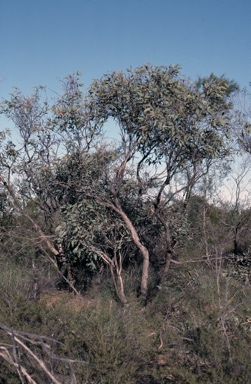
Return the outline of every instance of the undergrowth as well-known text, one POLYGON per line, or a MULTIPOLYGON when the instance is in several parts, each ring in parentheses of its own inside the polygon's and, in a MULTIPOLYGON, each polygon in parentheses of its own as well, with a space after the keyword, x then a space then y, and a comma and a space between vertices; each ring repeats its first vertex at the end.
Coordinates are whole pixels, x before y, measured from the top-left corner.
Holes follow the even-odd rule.
MULTIPOLYGON (((120 384, 213 383, 222 384, 249 383, 251 379, 250 351, 251 333, 251 300, 250 287, 226 276, 218 277, 213 267, 205 266, 174 266, 165 282, 144 308, 137 298, 135 285, 131 282, 127 294, 131 302, 123 308, 116 300, 112 287, 108 279, 93 287, 80 298, 76 297, 72 293, 55 291, 48 287, 35 299, 30 293, 32 285, 32 274, 20 266, 13 266, 9 261, 1 271, 0 322, 14 329, 54 338, 53 355, 79 361, 72 364, 77 383, 96 384, 120 384)), ((53 366, 53 371, 62 383, 70 383, 69 367, 59 360, 51 359, 47 358, 44 363, 53 366)), ((20 378, 12 366, 4 362, 0 366, 0 383, 16 384, 20 383, 20 378)), ((27 356, 20 355, 21 361, 25 361, 27 368, 36 383, 50 383, 49 379, 39 373, 32 361, 26 360, 27 356)), ((2 343, 11 344, 8 335, 0 330, 2 343)), ((129 274, 125 279, 131 279, 129 274)))

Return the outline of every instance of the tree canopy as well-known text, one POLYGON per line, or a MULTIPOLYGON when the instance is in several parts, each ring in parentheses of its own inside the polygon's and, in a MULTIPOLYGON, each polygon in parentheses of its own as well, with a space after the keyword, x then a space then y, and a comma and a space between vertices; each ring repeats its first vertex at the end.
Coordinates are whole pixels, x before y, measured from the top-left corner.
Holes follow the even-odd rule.
POLYGON ((39 232, 44 244, 56 258, 58 265, 67 264, 67 272, 71 277, 70 268, 77 260, 95 270, 103 262, 109 265, 113 276, 115 270, 120 286, 119 291, 123 293, 122 265, 126 256, 125 250, 130 248, 138 259, 138 252, 142 258, 141 297, 146 300, 148 293, 148 277, 156 246, 145 234, 158 231, 155 241, 163 240, 164 271, 160 272, 161 280, 167 273, 179 235, 187 225, 182 225, 181 216, 185 220, 186 208, 193 189, 198 181, 207 174, 213 162, 217 159, 225 158, 229 152, 229 141, 232 127, 230 94, 237 89, 233 83, 213 75, 206 79, 201 79, 196 83, 182 76, 178 66, 162 67, 144 65, 126 72, 116 71, 105 75, 92 83, 85 94, 81 90, 78 72, 63 79, 64 94, 50 106, 44 88, 38 86, 31 97, 25 97, 18 89, 1 106, 1 112, 13 121, 18 131, 20 145, 19 149, 2 131, 1 176, 2 185, 8 193, 10 200, 20 214, 24 214, 27 203, 32 200, 45 216, 47 224, 41 225, 28 216, 35 230, 39 232), (120 139, 116 144, 109 143, 105 136, 104 127, 112 119, 117 123, 120 139))

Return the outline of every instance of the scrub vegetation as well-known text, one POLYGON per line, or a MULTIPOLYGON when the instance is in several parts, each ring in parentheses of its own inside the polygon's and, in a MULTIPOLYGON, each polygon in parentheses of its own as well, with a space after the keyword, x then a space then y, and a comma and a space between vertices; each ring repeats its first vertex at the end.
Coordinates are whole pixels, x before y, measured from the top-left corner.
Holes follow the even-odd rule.
POLYGON ((5 115, 15 127, 12 131, 1 129, 0 137, 0 382, 4 384, 29 383, 144 384, 191 383, 249 383, 251 379, 251 304, 250 283, 251 247, 250 232, 251 224, 248 183, 251 146, 248 103, 236 103, 241 98, 248 100, 235 82, 213 74, 193 82, 181 74, 179 66, 163 67, 144 65, 139 68, 109 73, 94 81, 84 94, 78 72, 62 80, 63 95, 51 101, 45 88, 37 86, 31 96, 25 96, 18 89, 0 105, 0 113, 5 115), (231 189, 222 189, 227 178, 231 180, 231 189), (237 157, 238 172, 234 172, 233 165, 237 157))

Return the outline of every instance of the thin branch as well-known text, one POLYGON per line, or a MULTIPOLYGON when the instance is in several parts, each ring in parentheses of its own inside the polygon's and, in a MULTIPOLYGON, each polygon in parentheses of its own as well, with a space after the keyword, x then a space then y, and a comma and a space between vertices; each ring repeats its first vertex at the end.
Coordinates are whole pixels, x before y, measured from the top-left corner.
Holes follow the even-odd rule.
POLYGON ((16 368, 22 384, 24 384, 21 374, 25 377, 30 384, 37 384, 28 373, 26 369, 21 365, 20 364, 15 362, 11 357, 7 349, 0 346, 0 357, 1 357, 7 362, 12 365, 16 368), (2 353, 1 351, 2 349, 2 353))
POLYGON ((42 360, 41 360, 32 352, 30 348, 26 345, 16 336, 14 337, 16 342, 23 347, 23 348, 38 364, 41 368, 47 375, 52 381, 55 384, 61 384, 49 371, 42 360))

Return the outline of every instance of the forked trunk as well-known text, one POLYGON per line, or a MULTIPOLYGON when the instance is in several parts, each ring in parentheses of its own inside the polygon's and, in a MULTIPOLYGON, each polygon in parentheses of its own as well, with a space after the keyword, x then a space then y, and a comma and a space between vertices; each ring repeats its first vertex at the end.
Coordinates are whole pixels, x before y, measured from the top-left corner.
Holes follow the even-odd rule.
POLYGON ((134 243, 140 251, 143 257, 142 271, 141 284, 141 298, 145 303, 147 299, 148 289, 149 267, 149 252, 148 250, 141 242, 137 232, 134 226, 120 205, 118 199, 116 199, 116 205, 117 211, 121 216, 131 233, 132 239, 134 243))
POLYGON ((124 305, 128 304, 128 301, 125 295, 124 290, 124 285, 122 277, 120 272, 119 272, 116 267, 116 278, 114 272, 113 267, 114 266, 110 265, 110 268, 113 281, 116 293, 117 296, 122 305, 124 305))

